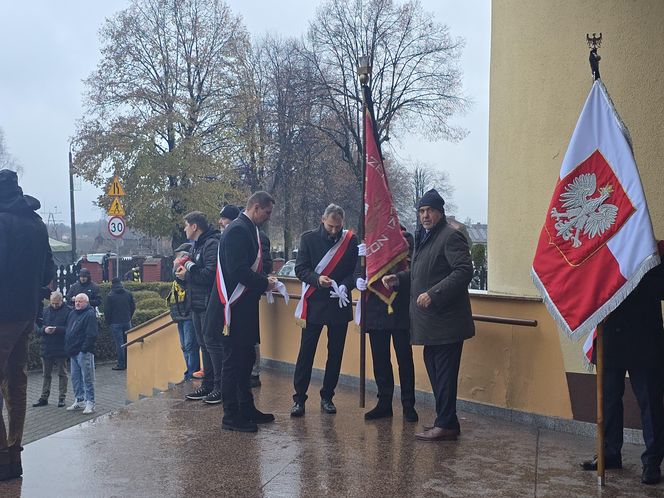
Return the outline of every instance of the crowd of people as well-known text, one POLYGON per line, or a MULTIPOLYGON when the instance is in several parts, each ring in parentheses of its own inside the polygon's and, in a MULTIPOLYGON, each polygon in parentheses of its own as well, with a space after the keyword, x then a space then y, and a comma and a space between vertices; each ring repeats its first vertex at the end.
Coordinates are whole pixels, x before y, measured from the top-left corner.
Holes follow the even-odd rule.
MULTIPOLYGON (((185 398, 223 406, 222 430, 256 432, 259 425, 275 421, 274 415, 257 409, 251 388, 260 385, 259 304, 262 294, 285 293, 284 285, 271 275, 270 241, 261 228, 270 218, 276 201, 268 192, 254 192, 243 207, 228 205, 221 210, 217 228, 199 211, 188 213, 183 220, 187 242, 176 249, 173 267, 174 280, 167 301, 178 328, 185 365, 184 380, 200 378, 200 384, 185 398)), ((403 419, 411 424, 420 420, 415 407, 415 376, 412 345, 423 345, 423 357, 435 401, 435 419, 413 437, 427 442, 456 440, 462 434, 456 409, 458 378, 464 342, 475 335, 468 288, 474 272, 466 237, 446 222, 444 200, 435 189, 422 195, 417 205, 420 224, 414 235, 401 228, 410 248, 407 267, 394 268, 382 277, 382 284, 397 294, 391 307, 368 292, 365 312, 378 394, 377 405, 363 415, 367 421, 393 416, 394 379, 392 372, 390 344, 394 347, 399 370, 403 419)), ((0 382, 9 418, 8 428, 0 416, 0 480, 18 477, 22 472, 20 456, 25 409, 27 342, 39 312, 40 292, 53 278, 54 268, 44 224, 35 212, 40 203, 21 192, 15 172, 0 170, 0 255, 12 255, 8 279, 21 285, 0 288, 0 382)), ((346 228, 344 208, 332 203, 323 211, 319 225, 301 235, 295 267, 297 278, 303 283, 295 320, 301 327, 300 345, 294 372, 291 417, 305 416, 314 359, 323 327, 327 334, 327 356, 320 396, 320 410, 328 415, 337 413, 334 397, 340 373, 348 325, 353 318, 351 295, 352 289, 367 290, 367 279, 357 261, 367 252, 352 230, 346 228)), ((622 401, 625 374, 628 370, 641 411, 646 449, 642 457, 644 483, 655 484, 661 480, 660 466, 664 455, 664 394, 661 358, 664 353, 664 332, 660 305, 664 297, 663 265, 647 274, 635 292, 607 319, 605 352, 607 379, 603 387, 607 425, 604 451, 608 468, 622 467, 622 401), (638 339, 625 344, 621 330, 639 331, 638 339)), ((96 311, 101 302, 98 288, 84 269, 65 297, 54 291, 36 329, 41 336, 44 379, 42 394, 34 407, 48 404, 53 367, 57 367, 59 379, 58 406, 65 406, 67 383, 66 363, 68 359, 75 399, 68 409, 94 413, 94 345, 99 332, 96 311)), ((131 295, 116 278, 105 304, 105 316, 118 346, 117 370, 127 368, 123 345, 135 306, 131 295)), ((582 463, 585 470, 597 469, 597 458, 582 463)))

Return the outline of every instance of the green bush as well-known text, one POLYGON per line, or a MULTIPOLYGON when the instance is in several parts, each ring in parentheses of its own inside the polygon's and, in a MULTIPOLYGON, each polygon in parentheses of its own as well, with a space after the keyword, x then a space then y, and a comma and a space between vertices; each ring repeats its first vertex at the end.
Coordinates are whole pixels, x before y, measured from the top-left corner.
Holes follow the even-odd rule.
POLYGON ((140 290, 138 291, 132 292, 135 302, 138 302, 145 299, 162 299, 159 293, 154 291, 146 290, 140 290))
POLYGON ((159 297, 155 298, 148 298, 136 301, 136 305, 137 309, 141 310, 160 309, 166 311, 167 309, 166 301, 159 297))
POLYGON ((166 312, 166 309, 144 309, 146 310, 137 309, 132 320, 132 325, 135 326, 150 320, 166 312))

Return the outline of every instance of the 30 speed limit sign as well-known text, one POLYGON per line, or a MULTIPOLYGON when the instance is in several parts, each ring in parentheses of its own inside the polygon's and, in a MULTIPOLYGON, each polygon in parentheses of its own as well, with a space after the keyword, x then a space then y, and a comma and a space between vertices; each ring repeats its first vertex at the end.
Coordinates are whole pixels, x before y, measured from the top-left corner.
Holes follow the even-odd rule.
POLYGON ((115 216, 109 219, 108 224, 108 231, 111 236, 117 238, 121 238, 124 233, 126 228, 124 218, 115 216))

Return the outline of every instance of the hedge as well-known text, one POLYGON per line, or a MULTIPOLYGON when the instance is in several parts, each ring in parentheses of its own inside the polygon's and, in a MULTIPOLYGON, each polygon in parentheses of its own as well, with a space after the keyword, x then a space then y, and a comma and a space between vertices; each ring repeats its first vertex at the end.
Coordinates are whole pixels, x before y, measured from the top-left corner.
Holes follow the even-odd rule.
MULTIPOLYGON (((124 287, 131 291, 134 296, 137 308, 132 319, 132 326, 137 326, 168 311, 165 299, 171 288, 171 283, 165 282, 150 282, 146 283, 130 282, 123 282, 124 287)), ((104 320, 103 316, 98 318, 99 326, 99 334, 95 347, 95 359, 98 361, 115 360, 117 356, 114 341, 109 329, 104 320)), ((28 370, 42 369, 40 354, 41 341, 37 334, 31 334, 29 343, 28 370)), ((99 284, 102 299, 102 303, 99 309, 102 314, 106 297, 110 289, 110 283, 99 284)), ((48 306, 48 301, 44 301, 44 305, 48 306)))

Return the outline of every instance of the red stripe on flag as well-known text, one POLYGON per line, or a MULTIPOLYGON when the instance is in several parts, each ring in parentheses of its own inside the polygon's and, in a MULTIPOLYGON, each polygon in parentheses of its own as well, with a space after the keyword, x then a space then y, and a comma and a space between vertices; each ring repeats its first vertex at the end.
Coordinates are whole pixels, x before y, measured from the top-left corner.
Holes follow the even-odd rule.
POLYGON ((561 253, 551 242, 548 232, 543 228, 540 237, 533 267, 549 295, 550 299, 567 322, 571 330, 575 330, 612 297, 627 281, 621 273, 619 265, 607 245, 602 246, 592 257, 585 260, 578 266, 572 266, 565 261, 561 253))

